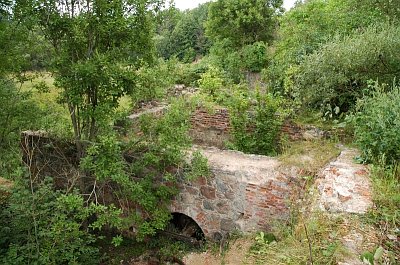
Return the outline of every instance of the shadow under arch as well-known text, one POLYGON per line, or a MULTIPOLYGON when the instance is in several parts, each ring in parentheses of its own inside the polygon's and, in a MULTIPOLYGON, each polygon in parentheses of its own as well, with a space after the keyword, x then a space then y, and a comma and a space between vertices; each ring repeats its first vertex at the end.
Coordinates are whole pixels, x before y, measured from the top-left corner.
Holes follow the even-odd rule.
POLYGON ((183 236, 190 237, 195 239, 198 241, 204 241, 205 239, 205 235, 202 229, 199 225, 194 219, 187 215, 179 212, 173 212, 171 213, 172 217, 168 226, 168 230, 182 235, 183 236))

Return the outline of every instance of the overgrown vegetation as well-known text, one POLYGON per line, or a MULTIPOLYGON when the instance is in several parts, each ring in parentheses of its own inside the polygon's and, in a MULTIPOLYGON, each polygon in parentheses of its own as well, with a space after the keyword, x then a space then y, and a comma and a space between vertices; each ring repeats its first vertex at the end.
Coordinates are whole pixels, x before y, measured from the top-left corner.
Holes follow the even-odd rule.
MULTIPOLYGON (((14 181, 12 192, 2 193, 0 205, 0 246, 1 262, 7 264, 98 264, 101 259, 99 238, 116 248, 123 243, 122 231, 132 231, 136 241, 152 237, 169 222, 168 202, 177 191, 175 184, 209 174, 206 159, 198 152, 191 154, 192 161, 185 161, 192 141, 188 135, 191 112, 200 105, 227 108, 230 115, 231 139, 225 147, 253 154, 279 155, 282 162, 299 166, 311 178, 319 168, 337 154, 335 130, 342 130, 362 151, 360 162, 371 163, 375 206, 368 219, 384 233, 384 251, 390 251, 393 263, 400 261, 394 253, 400 248, 393 238, 399 225, 400 101, 398 82, 400 70, 400 31, 399 22, 400 8, 397 1, 351 0, 320 0, 298 1, 293 9, 283 13, 282 0, 219 0, 200 5, 192 10, 181 11, 162 0, 62 1, 55 0, 11 1, 0 1, 0 149, 0 176, 14 181), (73 187, 67 190, 55 190, 52 182, 56 176, 39 177, 21 160, 20 135, 23 130, 44 130, 55 136, 73 141, 76 146, 80 163, 73 187), (289 118, 295 121, 312 122, 330 131, 333 139, 292 143, 281 131, 284 120, 289 118), (139 108, 143 103, 160 101, 170 104, 167 112, 161 116, 146 115, 134 124, 126 118, 134 108, 139 108), (196 105, 187 97, 169 99, 174 84, 199 87, 196 105), (101 199, 109 191, 112 202, 101 199), (105 232, 108 242, 101 238, 105 232)), ((305 264, 313 256, 315 264, 334 264, 341 253, 340 236, 341 220, 317 215, 304 220, 297 218, 286 233, 276 233, 276 240, 266 240, 265 234, 260 234, 251 254, 261 261, 265 259, 278 264, 305 264), (307 255, 311 242, 313 253, 307 255)), ((163 252, 175 250, 180 255, 182 246, 157 242, 154 246, 174 245, 163 252)))
POLYGON ((255 106, 252 106, 252 102, 247 98, 239 97, 232 99, 232 103, 229 107, 232 127, 232 141, 231 146, 235 149, 248 153, 268 155, 276 155, 279 149, 279 139, 281 127, 283 122, 285 113, 282 112, 281 105, 281 99, 275 97, 271 94, 261 94, 257 91, 255 99, 255 106))
POLYGON ((301 64, 295 77, 295 82, 294 86, 304 91, 300 94, 304 97, 301 101, 328 112, 334 116, 344 113, 353 108, 357 99, 368 93, 367 86, 369 80, 378 80, 382 83, 391 84, 394 79, 399 79, 399 58, 395 51, 400 44, 399 35, 400 27, 392 25, 379 25, 370 27, 359 33, 355 33, 347 37, 333 40, 311 55, 307 56, 301 64))
POLYGON ((342 255, 345 255, 345 251, 340 240, 344 234, 343 220, 339 217, 328 217, 321 213, 317 213, 311 216, 299 216, 300 219, 296 220, 293 227, 287 227, 276 230, 274 234, 266 234, 260 233, 255 238, 255 243, 250 250, 250 258, 254 259, 255 264, 265 264, 270 262, 276 264, 288 265, 289 264, 305 264, 309 263, 318 264, 336 264, 342 255))
POLYGON ((398 86, 394 84, 393 86, 380 85, 377 81, 371 85, 371 96, 366 96, 358 101, 357 107, 354 116, 352 116, 353 120, 356 142, 363 151, 363 158, 367 161, 378 163, 383 161, 384 163, 395 164, 400 161, 400 138, 399 134, 400 126, 399 122, 400 116, 400 90, 398 86))
POLYGON ((400 245, 398 241, 398 228, 400 224, 400 198, 399 194, 400 182, 400 177, 398 165, 391 165, 389 166, 384 164, 385 162, 381 161, 381 163, 372 167, 372 182, 374 190, 373 196, 373 200, 376 207, 370 210, 367 220, 375 225, 380 234, 380 239, 384 248, 389 251, 387 256, 389 261, 394 264, 400 259, 399 255, 400 245))

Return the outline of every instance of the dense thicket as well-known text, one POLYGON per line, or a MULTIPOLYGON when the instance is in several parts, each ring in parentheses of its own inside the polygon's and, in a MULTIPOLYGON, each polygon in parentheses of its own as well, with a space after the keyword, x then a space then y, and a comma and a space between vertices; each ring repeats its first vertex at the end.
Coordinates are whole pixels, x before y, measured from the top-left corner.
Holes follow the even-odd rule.
POLYGON ((261 0, 257 0, 253 1, 249 0, 220 0, 210 4, 209 15, 206 26, 207 35, 216 42, 228 39, 232 46, 236 48, 240 47, 260 41, 267 42, 272 40, 277 23, 276 16, 281 12, 282 0, 271 0, 267 1, 261 0))
POLYGON ((296 7, 288 11, 279 20, 280 27, 276 33, 277 39, 274 45, 275 49, 271 63, 266 72, 268 82, 272 88, 280 90, 291 85, 286 83, 290 77, 292 70, 291 68, 297 65, 303 61, 304 57, 319 49, 322 45, 330 41, 331 38, 336 35, 343 36, 349 34, 354 30, 363 28, 382 19, 379 11, 366 5, 363 1, 351 1, 333 0, 329 1, 317 0, 296 3, 296 7))
POLYGON ((200 5, 194 9, 182 12, 172 7, 162 12, 161 17, 161 22, 157 27, 157 32, 156 43, 159 54, 165 59, 169 59, 176 56, 181 61, 190 63, 199 57, 206 55, 211 45, 211 41, 206 37, 204 25, 208 16, 208 3, 200 5))
POLYGON ((400 27, 395 25, 378 24, 380 25, 370 27, 360 32, 356 32, 343 38, 338 38, 334 39, 309 56, 305 57, 303 62, 299 66, 297 70, 298 72, 294 74, 295 78, 294 86, 302 91, 302 101, 307 103, 316 108, 339 108, 336 112, 346 112, 354 106, 356 99, 361 97, 368 92, 367 84, 369 80, 376 80, 382 83, 391 84, 394 80, 398 80, 400 76, 400 57, 397 51, 400 49, 400 27))
MULTIPOLYGON (((93 245, 102 228, 134 229, 138 240, 154 234, 168 223, 170 214, 167 208, 169 199, 175 194, 174 181, 181 176, 196 177, 199 171, 204 175, 205 161, 198 155, 189 164, 184 158, 184 149, 190 144, 187 135, 189 117, 174 107, 161 119, 153 120, 141 129, 145 132, 139 136, 133 134, 128 143, 113 128, 114 120, 127 114, 119 114, 121 98, 131 95, 135 99, 153 99, 159 95, 159 89, 152 86, 152 81, 164 90, 165 84, 156 82, 148 69, 157 65, 153 40, 154 19, 163 1, 16 1, 12 14, 0 21, 0 55, 4 63, 0 66, 1 140, 1 171, 3 177, 15 179, 15 185, 9 200, 0 202, 1 232, 5 234, 0 243, 3 264, 98 264, 98 248, 93 245), (29 166, 22 163, 18 145, 21 131, 26 129, 46 129, 63 136, 73 134, 81 164, 75 173, 68 175, 70 186, 60 191, 55 191, 51 183, 44 183, 29 166), (40 37, 41 42, 35 42, 40 48, 51 52, 52 58, 45 66, 52 76, 46 75, 45 81, 37 83, 35 73, 25 72, 36 68, 32 64, 36 50, 30 46, 30 36, 40 37), (61 104, 61 112, 70 116, 72 126, 63 126, 67 122, 51 112, 42 112, 43 106, 33 98, 44 97, 50 92, 55 95, 51 104, 61 104), (112 187, 117 207, 103 204, 104 187, 112 187), (129 166, 125 160, 123 154, 128 152, 135 159, 129 166), (57 126, 45 126, 50 118, 57 126), (124 201, 137 206, 124 208, 124 201), (155 184, 168 180, 170 186, 155 184), (151 85, 152 92, 145 90, 151 85), (54 88, 51 79, 55 79, 54 88), (32 209, 27 212, 20 209, 32 209)), ((116 245, 120 244, 122 238, 118 236, 112 241, 116 245)), ((158 68, 165 77, 170 72, 158 68)))
POLYGON ((394 164, 400 160, 400 134, 398 133, 400 129, 400 88, 395 84, 389 86, 381 85, 377 82, 370 85, 373 90, 370 96, 366 96, 358 101, 356 111, 352 117, 352 121, 355 127, 355 136, 357 142, 363 150, 363 158, 369 162, 394 164))

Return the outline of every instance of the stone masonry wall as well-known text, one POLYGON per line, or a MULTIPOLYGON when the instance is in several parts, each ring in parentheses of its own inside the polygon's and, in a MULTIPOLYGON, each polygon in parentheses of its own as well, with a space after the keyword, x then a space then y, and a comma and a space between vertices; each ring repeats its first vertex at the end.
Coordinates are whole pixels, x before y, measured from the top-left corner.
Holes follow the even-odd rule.
POLYGON ((268 230, 273 222, 285 220, 289 217, 289 208, 290 202, 298 197, 301 185, 297 177, 297 169, 284 167, 277 159, 263 156, 247 155, 239 152, 223 151, 216 149, 201 149, 202 153, 207 157, 213 176, 209 178, 200 178, 193 182, 181 184, 181 191, 171 206, 171 211, 182 213, 194 219, 200 226, 207 237, 215 239, 235 230, 239 230, 246 233, 251 232, 268 230))

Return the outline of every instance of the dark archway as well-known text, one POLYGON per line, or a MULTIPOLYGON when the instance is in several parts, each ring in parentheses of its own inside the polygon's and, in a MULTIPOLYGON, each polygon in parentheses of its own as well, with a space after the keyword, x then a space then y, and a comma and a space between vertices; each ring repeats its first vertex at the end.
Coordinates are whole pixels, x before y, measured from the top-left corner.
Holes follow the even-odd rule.
POLYGON ((176 212, 172 213, 172 218, 167 228, 167 231, 175 233, 180 235, 184 237, 196 239, 194 240, 198 241, 204 241, 205 239, 205 235, 201 228, 196 222, 195 220, 188 216, 184 214, 176 212))

